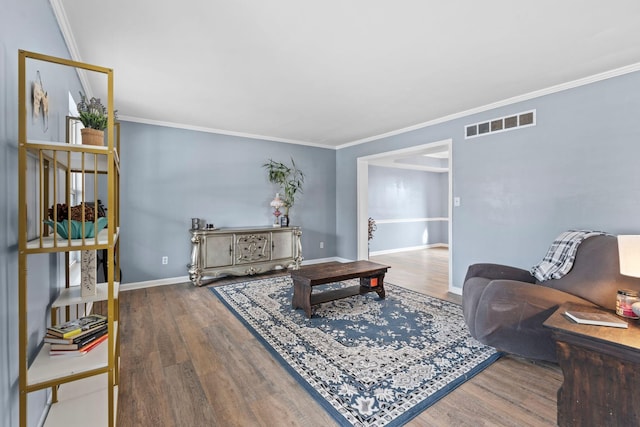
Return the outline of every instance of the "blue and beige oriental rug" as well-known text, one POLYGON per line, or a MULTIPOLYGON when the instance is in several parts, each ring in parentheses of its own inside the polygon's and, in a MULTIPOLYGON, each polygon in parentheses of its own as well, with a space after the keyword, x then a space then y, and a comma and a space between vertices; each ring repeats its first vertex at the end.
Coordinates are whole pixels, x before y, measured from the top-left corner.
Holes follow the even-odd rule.
MULTIPOLYGON (((292 310, 291 305, 293 284, 289 275, 210 288, 270 352, 342 426, 396 426, 404 424, 461 384, 488 366, 501 355, 495 349, 483 345, 471 337, 465 324, 460 306, 400 287, 385 283, 386 299, 379 299, 375 292, 317 305, 311 319, 307 319, 302 310, 292 310)), ((355 285, 357 280, 327 285, 337 287, 355 285)))

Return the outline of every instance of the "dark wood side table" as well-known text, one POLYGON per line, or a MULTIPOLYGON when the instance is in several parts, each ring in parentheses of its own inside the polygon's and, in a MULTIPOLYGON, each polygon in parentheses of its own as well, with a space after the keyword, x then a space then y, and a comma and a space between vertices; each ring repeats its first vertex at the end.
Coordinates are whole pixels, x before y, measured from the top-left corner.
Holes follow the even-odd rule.
POLYGON ((544 322, 544 326, 551 328, 556 342, 559 363, 565 379, 558 392, 558 410, 557 419, 559 427, 572 426, 640 426, 640 325, 634 320, 628 319, 629 329, 577 324, 563 315, 566 310, 601 312, 606 310, 568 303, 560 306, 558 310, 544 322))

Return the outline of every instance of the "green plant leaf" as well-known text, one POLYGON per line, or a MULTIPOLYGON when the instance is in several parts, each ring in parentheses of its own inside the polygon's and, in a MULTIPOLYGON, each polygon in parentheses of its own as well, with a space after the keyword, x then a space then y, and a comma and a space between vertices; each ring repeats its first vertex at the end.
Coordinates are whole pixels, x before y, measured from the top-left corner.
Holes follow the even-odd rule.
POLYGON ((298 169, 292 157, 291 158, 291 167, 281 162, 277 162, 271 159, 262 166, 268 171, 268 178, 270 182, 279 186, 281 192, 284 196, 283 200, 286 211, 288 214, 288 209, 294 205, 295 201, 295 197, 297 193, 302 193, 304 178, 304 173, 298 169))

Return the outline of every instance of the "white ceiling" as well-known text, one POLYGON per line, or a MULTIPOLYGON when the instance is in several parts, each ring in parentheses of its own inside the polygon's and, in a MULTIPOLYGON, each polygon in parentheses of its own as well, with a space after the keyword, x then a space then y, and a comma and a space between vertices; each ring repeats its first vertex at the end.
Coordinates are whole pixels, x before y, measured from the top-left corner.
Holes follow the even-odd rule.
MULTIPOLYGON (((524 2, 509 0, 399 0, 311 0, 183 0, 179 1, 107 0, 50 0, 74 59, 115 69, 115 105, 122 119, 330 147, 344 146, 484 106, 612 70, 640 63, 640 0, 605 2, 601 0, 544 0, 524 2)), ((93 94, 105 98, 101 83, 89 80, 93 94)))

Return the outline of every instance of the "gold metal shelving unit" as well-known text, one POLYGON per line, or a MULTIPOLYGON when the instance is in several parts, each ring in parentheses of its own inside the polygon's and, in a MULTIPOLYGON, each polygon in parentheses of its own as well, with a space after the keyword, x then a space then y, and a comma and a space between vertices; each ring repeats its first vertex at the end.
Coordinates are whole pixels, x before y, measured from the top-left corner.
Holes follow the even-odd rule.
POLYGON ((118 294, 120 268, 118 251, 119 229, 119 125, 115 122, 113 92, 113 69, 21 50, 19 54, 19 164, 19 225, 19 354, 20 426, 27 427, 27 402, 29 393, 48 388, 52 388, 52 402, 45 425, 105 425, 111 427, 116 425, 119 361, 120 352, 118 334, 119 305, 118 294), (108 138, 106 146, 93 146, 29 140, 27 123, 28 97, 26 77, 27 66, 40 61, 107 75, 108 138), (52 324, 65 312, 68 319, 70 306, 86 305, 98 301, 106 301, 109 339, 84 356, 56 358, 49 356, 49 345, 41 342, 30 343, 29 319, 28 294, 29 290, 28 265, 30 257, 45 253, 64 254, 66 282, 49 287, 61 290, 50 304, 52 324), (49 231, 49 227, 43 223, 47 216, 48 207, 60 203, 70 204, 70 185, 72 173, 85 177, 93 176, 94 197, 97 197, 99 177, 106 177, 108 189, 107 212, 107 226, 92 238, 64 239, 49 231), (79 250, 106 250, 107 273, 106 282, 98 284, 97 295, 83 298, 78 287, 69 287, 68 252, 79 250), (38 349, 36 356, 29 352, 30 347, 38 349))

